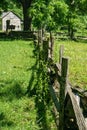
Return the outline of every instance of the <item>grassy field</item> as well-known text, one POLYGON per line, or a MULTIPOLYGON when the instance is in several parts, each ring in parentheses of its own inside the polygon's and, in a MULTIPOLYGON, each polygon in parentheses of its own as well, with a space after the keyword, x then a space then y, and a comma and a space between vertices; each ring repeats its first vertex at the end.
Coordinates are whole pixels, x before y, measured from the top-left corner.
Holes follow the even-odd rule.
POLYGON ((64 57, 68 57, 69 59, 69 79, 72 84, 72 85, 76 86, 77 85, 85 89, 87 89, 87 42, 82 42, 66 41, 56 41, 55 43, 54 50, 55 48, 54 55, 54 59, 57 63, 59 60, 59 51, 60 45, 64 45, 64 57))
MULTIPOLYGON (((33 72, 33 68, 32 68, 35 64, 36 63, 36 59, 34 55, 34 45, 32 41, 20 41, 22 40, 16 41, 0 41, 0 130, 38 130, 44 127, 45 124, 41 125, 40 126, 40 122, 44 119, 38 115, 38 106, 36 105, 35 96, 31 97, 28 97, 25 93, 29 84, 29 82, 31 78, 33 72)), ((55 127, 54 120, 53 120, 51 112, 47 109, 46 108, 46 113, 43 113, 47 115, 46 122, 50 127, 49 129, 55 130, 55 127)))
MULTIPOLYGON (((38 115, 38 107, 35 96, 29 97, 25 94, 26 90, 29 85, 30 81, 33 80, 32 74, 34 73, 35 69, 34 69, 36 62, 36 58, 35 54, 33 41, 32 41, 13 40, 15 41, 0 41, 0 130, 44 130, 46 127, 46 130, 56 130, 56 129, 52 114, 50 110, 52 110, 52 106, 46 106, 46 108, 40 108, 42 109, 41 114, 42 112, 44 116, 42 116, 38 115), (42 121, 42 124, 40 124, 41 122, 42 121)), ((69 63, 69 79, 73 85, 78 85, 83 88, 87 89, 87 43, 76 42, 70 41, 56 41, 55 43, 54 50, 55 48, 54 55, 54 59, 56 63, 58 60, 59 47, 62 43, 65 47, 64 56, 68 56, 70 60, 69 63)))

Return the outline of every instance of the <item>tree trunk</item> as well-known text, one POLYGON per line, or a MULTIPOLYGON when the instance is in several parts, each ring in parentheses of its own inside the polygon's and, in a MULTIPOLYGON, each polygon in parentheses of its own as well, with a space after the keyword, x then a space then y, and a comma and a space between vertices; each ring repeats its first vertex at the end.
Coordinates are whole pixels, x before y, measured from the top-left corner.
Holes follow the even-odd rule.
POLYGON ((68 36, 71 37, 69 38, 73 40, 74 38, 74 31, 73 26, 70 22, 69 20, 68 25, 68 36))
POLYGON ((70 23, 68 23, 68 36, 70 36, 70 29, 71 31, 70 27, 70 23))
POLYGON ((23 13, 24 25, 24 29, 23 27, 24 31, 27 31, 31 30, 32 17, 30 16, 29 11, 30 6, 31 8, 32 0, 25 0, 21 2, 22 4, 23 9, 23 13))
POLYGON ((71 36, 70 36, 73 41, 74 39, 74 31, 72 26, 71 31, 71 36))

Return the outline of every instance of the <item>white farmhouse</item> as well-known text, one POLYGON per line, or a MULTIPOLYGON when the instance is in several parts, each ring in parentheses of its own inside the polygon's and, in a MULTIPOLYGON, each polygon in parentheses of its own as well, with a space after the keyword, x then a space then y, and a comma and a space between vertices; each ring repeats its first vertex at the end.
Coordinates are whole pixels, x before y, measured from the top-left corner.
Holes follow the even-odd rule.
POLYGON ((21 18, 14 13, 10 11, 8 12, 6 12, 2 13, 2 17, 1 15, 2 21, 2 31, 6 31, 6 30, 8 27, 9 25, 9 29, 11 29, 15 31, 21 31, 21 18))

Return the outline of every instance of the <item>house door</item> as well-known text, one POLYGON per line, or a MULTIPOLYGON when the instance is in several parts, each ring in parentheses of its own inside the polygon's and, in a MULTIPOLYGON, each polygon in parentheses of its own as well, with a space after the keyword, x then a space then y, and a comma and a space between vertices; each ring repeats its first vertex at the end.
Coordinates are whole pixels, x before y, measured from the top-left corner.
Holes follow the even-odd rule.
POLYGON ((6 23, 6 33, 8 31, 10 24, 10 20, 7 20, 6 23))

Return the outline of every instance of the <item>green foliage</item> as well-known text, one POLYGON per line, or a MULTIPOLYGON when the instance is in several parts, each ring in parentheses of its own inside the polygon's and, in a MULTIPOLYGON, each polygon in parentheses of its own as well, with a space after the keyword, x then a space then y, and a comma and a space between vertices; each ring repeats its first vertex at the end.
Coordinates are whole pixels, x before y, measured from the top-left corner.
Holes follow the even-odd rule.
POLYGON ((78 6, 79 12, 83 15, 87 13, 87 0, 79 0, 81 1, 77 0, 78 2, 78 6))
MULTIPOLYGON (((49 31, 56 30, 60 27, 58 26, 62 26, 66 24, 67 24, 69 33, 70 37, 72 37, 72 33, 74 36, 73 30, 80 27, 79 26, 80 22, 81 22, 80 19, 81 17, 85 17, 82 15, 86 15, 87 5, 87 1, 85 0, 68 0, 70 1, 64 0, 60 0, 56 1, 52 0, 40 0, 42 1, 36 0, 25 1, 21 0, 19 1, 15 0, 13 1, 7 0, 9 1, 5 0, 4 1, 0 3, 1 10, 2 8, 6 9, 11 10, 18 14, 19 16, 23 18, 24 22, 24 28, 25 30, 29 30, 31 27, 31 22, 32 22, 33 27, 40 28, 44 28, 48 30, 49 31), (78 23, 77 21, 80 21, 78 23)), ((85 27, 85 23, 82 22, 82 23, 85 27)))
POLYGON ((54 8, 53 16, 55 23, 56 21, 57 26, 60 25, 64 24, 65 22, 65 21, 67 14, 68 10, 68 6, 63 2, 65 1, 57 1, 56 3, 55 1, 54 8))
MULTIPOLYGON (((34 26, 38 27, 36 28, 41 28, 41 26, 44 26, 46 21, 47 21, 49 12, 48 9, 48 3, 46 6, 45 1, 41 0, 43 1, 38 2, 40 1, 38 1, 34 3, 33 4, 31 8, 31 12, 30 10, 32 17, 33 15, 33 22, 34 26)), ((52 8, 51 7, 51 9, 52 9, 52 8)))
POLYGON ((74 39, 74 32, 75 34, 74 30, 77 30, 79 27, 84 28, 85 25, 84 20, 82 22, 81 18, 85 16, 84 15, 87 13, 84 11, 83 12, 84 8, 86 11, 86 6, 85 9, 83 5, 87 3, 86 2, 85 0, 68 0, 70 1, 64 0, 65 2, 68 6, 67 21, 67 23, 66 23, 68 27, 68 33, 71 39, 74 39))
MULTIPOLYGON (((31 68, 33 68, 32 73, 31 79, 30 80, 29 85, 27 89, 27 93, 29 97, 34 96, 35 96, 35 104, 37 112, 37 122, 40 128, 43 129, 50 130, 53 124, 54 123, 50 124, 48 123, 49 121, 50 118, 52 122, 53 122, 52 119, 52 113, 50 113, 51 115, 50 117, 48 116, 47 118, 48 113, 47 115, 49 109, 52 109, 51 96, 50 98, 49 87, 49 78, 47 66, 48 64, 44 58, 46 58, 45 55, 44 50, 42 50, 42 47, 37 45, 36 46, 34 52, 36 59, 37 59, 35 65, 31 68)), ((53 129, 57 129, 56 128, 54 124, 53 129)))
POLYGON ((0 14, 3 10, 7 10, 8 6, 8 1, 7 0, 4 0, 0 1, 0 14))
POLYGON ((33 4, 31 8, 31 12, 30 10, 32 17, 33 15, 33 23, 35 27, 39 28, 44 27, 49 31, 56 29, 57 29, 57 25, 58 27, 59 25, 64 23, 64 19, 67 13, 67 5, 62 1, 56 1, 52 0, 47 2, 48 1, 43 1, 43 0, 39 2, 40 1, 38 1, 34 3, 33 4))

